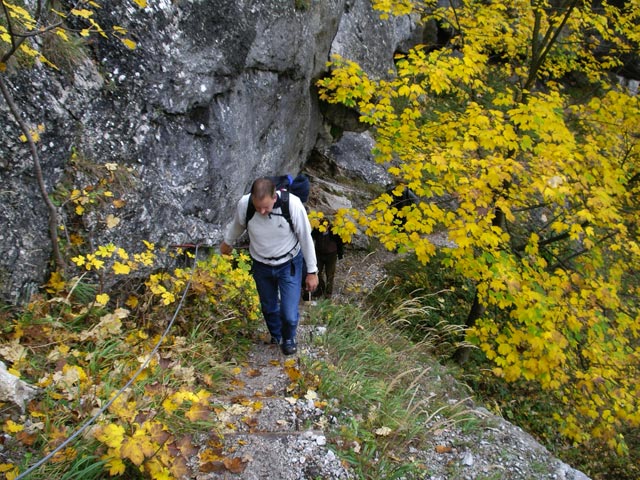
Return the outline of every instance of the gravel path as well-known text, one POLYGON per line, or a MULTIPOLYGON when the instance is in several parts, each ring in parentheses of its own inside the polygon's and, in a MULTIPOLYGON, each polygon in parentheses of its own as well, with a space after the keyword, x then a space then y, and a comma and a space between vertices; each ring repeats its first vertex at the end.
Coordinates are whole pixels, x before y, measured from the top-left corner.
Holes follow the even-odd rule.
POLYGON ((309 355, 311 328, 301 325, 299 332, 299 354, 291 357, 284 357, 277 346, 262 343, 254 345, 246 361, 237 370, 236 376, 229 387, 228 397, 219 399, 218 417, 227 427, 220 438, 209 439, 199 451, 191 466, 197 480, 214 479, 240 479, 247 480, 270 479, 292 480, 301 479, 322 479, 335 480, 352 478, 333 451, 327 448, 327 440, 322 429, 318 427, 323 417, 323 410, 315 406, 317 398, 313 392, 296 399, 290 389, 293 382, 300 373, 299 355, 309 355), (206 457, 212 458, 208 463, 201 460, 206 457))

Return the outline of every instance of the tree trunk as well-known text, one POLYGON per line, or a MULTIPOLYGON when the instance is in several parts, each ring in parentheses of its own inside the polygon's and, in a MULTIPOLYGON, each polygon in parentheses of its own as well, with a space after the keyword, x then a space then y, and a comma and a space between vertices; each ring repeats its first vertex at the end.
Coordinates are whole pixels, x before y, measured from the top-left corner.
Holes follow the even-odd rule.
MULTIPOLYGON (((486 309, 479 300, 478 294, 476 289, 473 302, 467 318, 465 324, 468 328, 473 327, 478 319, 483 315, 486 309)), ((463 345, 457 348, 452 357, 456 363, 460 364, 460 365, 468 361, 470 355, 471 347, 463 345)), ((506 229, 506 217, 504 213, 501 209, 497 208, 494 211, 495 215, 491 225, 500 227, 502 229, 506 229)))
MULTIPOLYGON (((485 313, 485 307, 480 303, 477 291, 475 292, 473 303, 465 323, 468 328, 473 327, 478 319, 485 313)), ((455 362, 461 365, 469 360, 471 347, 464 345, 457 348, 452 357, 455 362)))

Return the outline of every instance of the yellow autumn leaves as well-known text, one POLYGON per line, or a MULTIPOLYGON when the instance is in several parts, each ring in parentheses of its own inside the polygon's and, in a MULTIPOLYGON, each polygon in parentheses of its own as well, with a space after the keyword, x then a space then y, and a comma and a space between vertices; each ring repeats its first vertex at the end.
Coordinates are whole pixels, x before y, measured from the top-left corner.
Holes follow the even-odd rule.
MULTIPOLYGON (((89 418, 144 364, 132 387, 115 399, 79 444, 73 444, 58 452, 52 461, 53 466, 82 461, 83 449, 90 443, 96 455, 104 461, 108 475, 121 476, 140 470, 149 478, 159 479, 182 478, 189 473, 188 459, 195 455, 195 443, 186 432, 196 428, 225 428, 225 416, 236 407, 232 406, 225 410, 210 404, 211 391, 220 375, 219 352, 215 342, 200 342, 196 346, 186 337, 170 335, 164 338, 159 352, 148 357, 161 336, 138 326, 129 309, 120 308, 108 309, 108 293, 99 294, 95 303, 77 304, 70 292, 79 287, 80 279, 67 280, 57 272, 48 284, 48 289, 54 296, 51 302, 36 298, 26 309, 30 313, 23 323, 20 319, 11 320, 5 327, 0 345, 0 356, 11 363, 10 371, 17 376, 37 376, 41 397, 30 405, 20 422, 5 422, 4 429, 15 441, 29 446, 38 440, 37 447, 49 451, 74 432, 65 423, 70 412, 80 418, 89 418), (23 344, 35 341, 47 346, 29 353, 23 344), (43 370, 33 368, 34 364, 51 366, 43 370), (32 325, 32 315, 41 319, 37 325, 32 325), (35 433, 28 429, 37 424, 42 426, 35 433), (40 419, 47 418, 46 426, 40 419)), ((193 280, 193 312, 183 311, 186 317, 198 322, 198 332, 204 332, 207 314, 215 319, 207 335, 216 335, 212 328, 226 328, 236 316, 245 325, 258 319, 260 313, 254 283, 248 272, 248 257, 239 255, 232 260, 215 254, 212 259, 199 261, 199 273, 193 280), (222 327, 218 324, 219 318, 227 319, 222 327), (216 309, 225 313, 216 317, 216 309)), ((99 274, 116 275, 106 267, 115 259, 123 262, 136 256, 110 244, 98 247, 91 256, 81 255, 94 266, 85 274, 93 274, 96 260, 104 261, 99 274)), ((183 289, 191 270, 174 269, 168 278, 158 279, 171 289, 183 289)), ((141 288, 138 297, 146 308, 155 305, 161 310, 164 302, 148 289, 141 288)), ((0 470, 9 478, 16 478, 20 468, 11 464, 0 464, 0 470)), ((151 262, 156 254, 154 243, 145 242, 146 252, 154 256, 144 258, 151 262)), ((253 402, 245 408, 261 409, 261 402, 253 402)))
MULTIPOLYGON (((76 256, 71 259, 77 266, 87 271, 101 271, 109 268, 114 275, 129 275, 132 271, 136 271, 143 267, 149 267, 153 265, 156 255, 154 251, 156 245, 146 241, 142 241, 146 247, 145 251, 135 253, 131 255, 122 248, 112 244, 102 245, 97 248, 94 252, 76 256)), ((65 284, 61 279, 60 275, 57 271, 51 278, 48 284, 49 291, 55 291, 64 288, 65 284)), ((106 305, 109 300, 109 295, 103 292, 96 296, 96 302, 100 305, 106 305)), ((170 301, 165 301, 166 306, 174 300, 172 296, 170 301)), ((163 292, 154 291, 153 293, 162 294, 163 292)), ((136 302, 134 299, 129 301, 136 302)))
MULTIPOLYGON (((473 2, 454 8, 401 0, 378 0, 373 6, 387 15, 420 14, 425 22, 432 19, 451 28, 450 48, 416 48, 396 57, 394 78, 373 80, 355 62, 335 56, 329 64, 332 74, 318 82, 321 99, 357 109, 361 121, 375 127, 375 160, 387 164, 400 189, 408 187, 422 200, 409 207, 394 208, 392 196, 383 193, 362 212, 350 212, 342 218, 379 239, 387 249, 412 250, 422 262, 428 262, 436 250, 429 236, 438 231, 454 246, 443 249, 447 264, 476 284, 479 299, 488 312, 468 334, 495 365, 494 373, 510 381, 524 379, 537 382, 564 402, 567 410, 558 415, 561 431, 576 442, 596 436, 621 451, 625 444, 618 434, 625 425, 640 425, 640 381, 634 373, 638 365, 638 300, 640 293, 629 266, 640 264, 640 246, 635 234, 640 194, 637 178, 639 169, 640 107, 639 98, 605 82, 607 72, 589 49, 572 49, 585 33, 585 25, 592 25, 617 49, 637 48, 637 11, 611 8, 605 13, 571 7, 550 12, 523 1, 512 2, 508 8, 497 2, 473 2), (556 79, 578 70, 599 85, 599 95, 576 103, 556 79), (562 45, 553 43, 555 30, 564 24, 562 45)), ((604 60, 609 67, 619 61, 613 54, 604 60)))
MULTIPOLYGON (((70 30, 66 29, 64 25, 42 25, 40 17, 37 22, 35 17, 42 12, 32 12, 27 8, 23 7, 19 2, 3 1, 5 19, 12 25, 13 30, 9 31, 4 25, 0 25, 0 41, 10 46, 17 45, 19 50, 28 57, 37 59, 53 68, 58 68, 42 54, 41 49, 32 47, 31 40, 19 43, 15 41, 16 34, 24 38, 35 37, 51 29, 62 41, 70 41, 70 30)), ((84 1, 76 3, 73 9, 65 10, 61 7, 50 8, 50 12, 64 21, 71 17, 82 20, 85 26, 78 30, 77 34, 84 38, 96 34, 106 38, 110 34, 119 39, 127 48, 132 50, 136 48, 136 42, 129 37, 126 29, 116 25, 112 27, 110 32, 105 31, 95 17, 96 10, 103 7, 96 1, 84 1)), ((146 8, 147 0, 131 0, 140 8, 146 8)), ((5 64, 0 64, 0 73, 6 69, 5 64)))

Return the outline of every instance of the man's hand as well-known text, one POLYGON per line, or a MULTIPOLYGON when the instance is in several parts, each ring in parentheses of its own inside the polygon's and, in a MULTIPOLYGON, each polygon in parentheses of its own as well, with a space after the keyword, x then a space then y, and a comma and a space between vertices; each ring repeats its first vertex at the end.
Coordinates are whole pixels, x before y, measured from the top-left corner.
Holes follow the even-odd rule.
POLYGON ((229 255, 232 253, 233 249, 233 247, 229 245, 225 242, 223 241, 220 245, 220 252, 224 255, 229 255))
POLYGON ((307 291, 312 292, 316 290, 318 286, 319 281, 317 273, 310 273, 306 275, 305 284, 305 286, 307 291))

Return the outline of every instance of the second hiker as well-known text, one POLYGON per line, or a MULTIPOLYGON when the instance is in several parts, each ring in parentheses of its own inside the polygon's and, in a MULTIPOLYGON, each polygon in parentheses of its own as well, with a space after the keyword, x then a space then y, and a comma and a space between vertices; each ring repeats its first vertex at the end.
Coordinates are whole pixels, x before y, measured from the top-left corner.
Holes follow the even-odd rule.
POLYGON ((332 231, 332 224, 328 219, 324 219, 319 227, 312 230, 312 237, 315 242, 315 248, 318 266, 319 285, 315 295, 322 296, 327 299, 332 298, 334 280, 336 269, 337 260, 343 258, 344 252, 344 246, 341 237, 332 231))
POLYGON ((270 178, 258 178, 252 185, 250 193, 242 196, 238 203, 233 219, 227 228, 220 248, 221 254, 230 254, 233 249, 232 245, 247 230, 249 237, 249 251, 253 261, 252 272, 260 299, 262 312, 273 343, 279 344, 284 354, 288 356, 297 352, 296 335, 299 318, 298 304, 301 292, 303 268, 303 261, 306 265, 305 288, 312 292, 318 287, 317 264, 313 241, 311 237, 311 228, 306 211, 300 199, 296 196, 287 192, 276 191, 275 185, 270 178), (255 208, 255 214, 251 216, 247 215, 250 201, 255 208))

